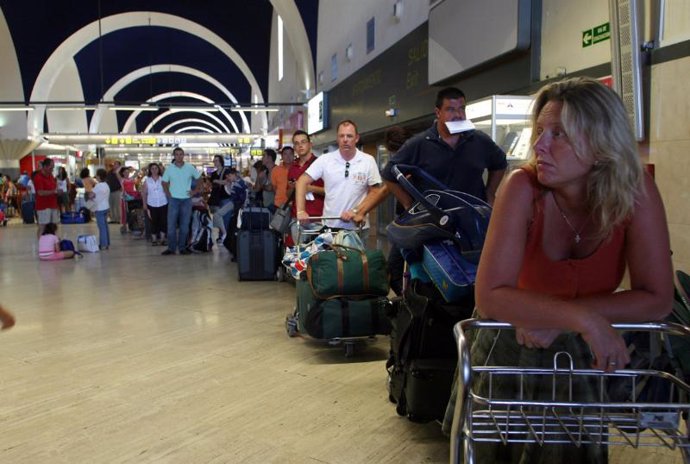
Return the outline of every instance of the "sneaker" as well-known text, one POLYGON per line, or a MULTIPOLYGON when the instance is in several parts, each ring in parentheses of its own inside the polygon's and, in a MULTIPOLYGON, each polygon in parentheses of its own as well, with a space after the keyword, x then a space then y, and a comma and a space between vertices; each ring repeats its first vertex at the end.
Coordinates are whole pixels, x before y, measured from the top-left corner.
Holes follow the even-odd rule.
POLYGON ((227 236, 227 233, 223 233, 217 240, 217 243, 223 243, 225 240, 227 236))
POLYGON ((158 246, 159 242, 156 240, 152 240, 151 243, 152 246, 158 246))
POLYGON ((160 254, 165 256, 169 255, 173 255, 176 253, 173 250, 167 249, 160 254))
POLYGON ((180 251, 180 255, 189 255, 193 253, 191 251, 187 249, 184 249, 180 251))
POLYGON ((162 239, 159 243, 160 246, 167 246, 168 244, 167 240, 166 239, 162 239))

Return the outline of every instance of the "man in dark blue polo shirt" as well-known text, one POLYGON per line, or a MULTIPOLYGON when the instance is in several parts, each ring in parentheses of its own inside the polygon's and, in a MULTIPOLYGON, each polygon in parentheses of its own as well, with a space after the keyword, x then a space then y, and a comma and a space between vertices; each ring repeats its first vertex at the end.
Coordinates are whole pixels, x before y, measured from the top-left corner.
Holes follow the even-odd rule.
MULTIPOLYGON (((394 194, 406 209, 412 204, 412 199, 397 183, 391 171, 393 164, 405 164, 418 166, 452 189, 465 192, 487 201, 492 204, 499 184, 505 172, 507 165, 505 152, 499 147, 485 134, 479 131, 473 130, 452 134, 446 123, 466 120, 465 107, 466 103, 464 93, 457 88, 449 87, 438 91, 435 110, 436 120, 431 128, 407 141, 384 168, 381 174, 388 189, 394 194), (486 170, 487 178, 486 184, 482 178, 486 170)), ((416 179, 412 178, 412 183, 422 191, 430 187, 419 183, 416 179)))

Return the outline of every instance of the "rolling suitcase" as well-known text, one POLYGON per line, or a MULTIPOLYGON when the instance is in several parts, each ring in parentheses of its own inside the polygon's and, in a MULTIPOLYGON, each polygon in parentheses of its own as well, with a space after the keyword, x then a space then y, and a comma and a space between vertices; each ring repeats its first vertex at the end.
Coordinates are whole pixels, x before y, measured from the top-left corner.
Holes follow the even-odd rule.
POLYGON ((24 224, 33 224, 35 221, 35 201, 27 201, 21 204, 21 210, 22 218, 24 224))
POLYGON ((278 261, 278 242, 277 237, 273 231, 269 230, 242 230, 237 231, 237 250, 238 280, 275 280, 278 261))
POLYGON ((241 210, 241 224, 240 228, 243 230, 251 230, 255 231, 260 230, 270 230, 271 213, 269 209, 260 207, 248 207, 241 210))
POLYGON ((403 298, 391 320, 392 325, 390 357, 386 365, 389 376, 389 400, 396 404, 396 412, 415 422, 425 422, 443 419, 446 407, 450 397, 454 373, 457 365, 457 350, 452 332, 454 324, 459 321, 470 317, 474 306, 473 294, 468 295, 465 300, 458 304, 441 304, 442 299, 436 289, 429 284, 414 281, 406 290, 403 298))

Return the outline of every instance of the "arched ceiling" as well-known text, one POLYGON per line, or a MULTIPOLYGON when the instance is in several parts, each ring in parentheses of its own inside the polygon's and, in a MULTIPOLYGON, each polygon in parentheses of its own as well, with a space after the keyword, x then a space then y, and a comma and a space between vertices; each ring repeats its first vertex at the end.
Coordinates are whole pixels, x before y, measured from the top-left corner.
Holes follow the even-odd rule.
MULTIPOLYGON (((0 0, 0 7, 8 24, 19 66, 24 94, 30 101, 55 101, 57 95, 80 95, 79 100, 88 103, 111 101, 126 103, 165 102, 169 104, 211 102, 248 104, 267 101, 272 19, 275 5, 286 11, 299 11, 299 18, 284 18, 287 28, 302 28, 309 40, 312 64, 315 57, 315 43, 319 0, 82 0, 38 2, 0 0)), ((98 111, 86 111, 88 132, 103 131, 103 124, 115 125, 117 131, 189 131, 188 126, 204 132, 218 126, 241 132, 248 124, 244 113, 170 112, 166 110, 156 112, 98 111)), ((40 109, 30 116, 29 132, 50 132, 50 116, 40 109)))

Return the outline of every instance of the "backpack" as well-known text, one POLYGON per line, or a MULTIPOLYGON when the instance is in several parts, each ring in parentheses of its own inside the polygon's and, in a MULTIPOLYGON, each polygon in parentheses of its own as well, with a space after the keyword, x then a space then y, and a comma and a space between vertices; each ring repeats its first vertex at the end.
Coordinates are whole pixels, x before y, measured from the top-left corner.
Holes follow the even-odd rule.
POLYGON ((59 246, 61 251, 76 251, 74 243, 71 240, 67 239, 62 239, 60 242, 59 246))

